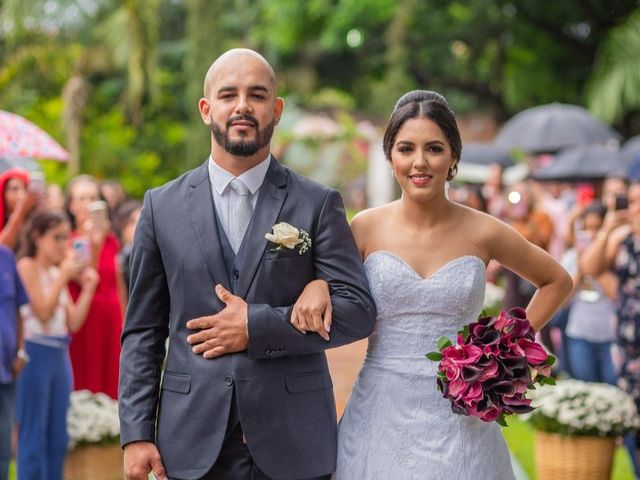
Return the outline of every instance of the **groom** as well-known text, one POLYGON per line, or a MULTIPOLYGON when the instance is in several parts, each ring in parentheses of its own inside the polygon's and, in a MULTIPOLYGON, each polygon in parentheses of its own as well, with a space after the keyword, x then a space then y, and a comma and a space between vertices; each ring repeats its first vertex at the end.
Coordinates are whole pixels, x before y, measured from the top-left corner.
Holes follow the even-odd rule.
POLYGON ((339 194, 300 176, 279 164, 270 154, 270 141, 283 109, 283 99, 276 97, 276 80, 272 68, 258 52, 234 48, 217 59, 207 73, 199 109, 205 125, 211 129, 211 156, 204 164, 164 186, 146 193, 132 253, 130 301, 122 337, 119 397, 119 410, 126 479, 146 479, 150 469, 159 479, 328 479, 336 463, 336 414, 331 382, 324 350, 368 336, 374 325, 375 309, 339 194), (291 308, 304 287, 313 280, 329 282, 334 317, 329 334, 301 333, 290 324, 291 308), (290 225, 272 231, 279 222, 290 225), (165 365, 165 341, 168 336, 168 352, 165 365))

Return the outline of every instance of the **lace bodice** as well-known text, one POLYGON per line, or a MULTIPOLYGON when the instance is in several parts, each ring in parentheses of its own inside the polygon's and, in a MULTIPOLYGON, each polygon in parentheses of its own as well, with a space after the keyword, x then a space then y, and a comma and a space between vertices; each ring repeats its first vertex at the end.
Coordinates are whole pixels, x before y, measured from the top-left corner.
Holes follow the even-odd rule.
POLYGON ((369 339, 368 358, 382 357, 386 360, 398 360, 408 362, 408 367, 414 370, 416 362, 423 363, 425 354, 436 349, 438 339, 442 336, 453 338, 460 328, 476 319, 482 308, 485 284, 485 265, 479 257, 471 256, 458 257, 448 262, 430 276, 424 279, 399 257, 388 251, 376 251, 369 255, 365 262, 365 269, 378 311, 376 327, 369 339))

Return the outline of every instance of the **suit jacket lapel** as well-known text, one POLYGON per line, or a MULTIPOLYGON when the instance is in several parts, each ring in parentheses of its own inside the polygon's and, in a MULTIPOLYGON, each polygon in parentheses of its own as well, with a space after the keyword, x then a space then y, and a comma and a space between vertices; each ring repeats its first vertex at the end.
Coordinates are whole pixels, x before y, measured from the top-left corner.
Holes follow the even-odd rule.
POLYGON ((228 275, 226 269, 215 216, 216 212, 211 191, 211 185, 208 173, 208 166, 206 162, 202 166, 195 170, 190 180, 190 185, 187 195, 192 224, 195 230, 197 242, 205 260, 209 272, 214 282, 223 284, 226 288, 230 290, 228 275))
POLYGON ((287 175, 285 170, 272 155, 270 166, 260 189, 259 195, 253 215, 247 230, 242 248, 242 256, 240 266, 241 273, 237 291, 238 296, 245 297, 254 278, 268 242, 265 238, 265 233, 270 233, 277 220, 287 195, 287 175))

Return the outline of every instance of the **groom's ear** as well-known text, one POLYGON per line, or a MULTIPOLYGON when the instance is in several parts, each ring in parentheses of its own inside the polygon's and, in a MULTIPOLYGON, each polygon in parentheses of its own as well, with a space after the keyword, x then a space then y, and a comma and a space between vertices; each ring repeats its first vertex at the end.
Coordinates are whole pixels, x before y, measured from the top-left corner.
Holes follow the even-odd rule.
POLYGON ((199 101, 198 105, 200 114, 202 119, 205 124, 205 125, 209 126, 211 122, 210 117, 210 104, 207 98, 201 98, 199 101))
POLYGON ((274 110, 274 115, 275 125, 279 124, 284 107, 284 99, 281 97, 276 97, 275 101, 274 110))

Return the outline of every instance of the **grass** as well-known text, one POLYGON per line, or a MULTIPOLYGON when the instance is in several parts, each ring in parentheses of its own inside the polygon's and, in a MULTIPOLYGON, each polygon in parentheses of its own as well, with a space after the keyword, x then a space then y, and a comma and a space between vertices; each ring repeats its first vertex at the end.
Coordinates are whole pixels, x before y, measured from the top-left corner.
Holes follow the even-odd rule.
MULTIPOLYGON (((503 429, 503 433, 510 450, 518 460, 529 477, 530 480, 535 480, 534 443, 534 430, 526 423, 513 417, 508 419, 509 426, 503 429)), ((630 461, 624 448, 618 448, 615 455, 612 475, 610 480, 634 480, 630 461)), ((10 468, 9 480, 16 480, 14 463, 10 468)))
MULTIPOLYGON (((520 463, 531 480, 535 480, 534 445, 534 430, 527 423, 520 421, 516 418, 511 417, 508 420, 509 427, 503 429, 503 433, 510 450, 520 463)), ((610 480, 634 480, 631 464, 626 451, 622 448, 618 448, 615 455, 612 475, 610 480)))

